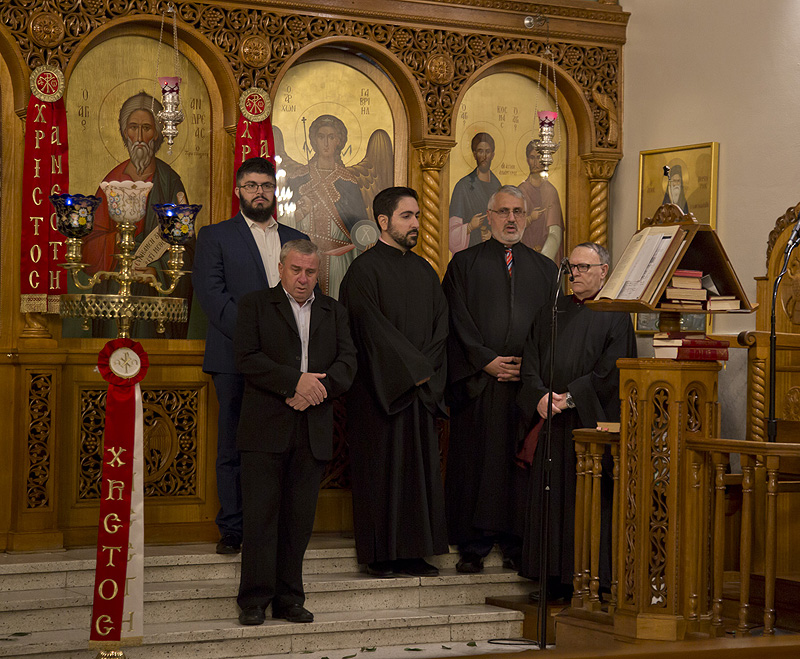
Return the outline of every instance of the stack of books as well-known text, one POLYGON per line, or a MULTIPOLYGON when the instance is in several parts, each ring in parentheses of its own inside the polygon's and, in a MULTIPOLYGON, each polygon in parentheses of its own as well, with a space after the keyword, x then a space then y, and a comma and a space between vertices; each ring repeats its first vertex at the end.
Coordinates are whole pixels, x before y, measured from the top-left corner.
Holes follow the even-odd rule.
POLYGON ((724 296, 721 295, 717 296, 713 296, 709 297, 706 303, 706 309, 709 311, 737 310, 741 309, 741 302, 734 295, 726 295, 724 296))
POLYGON ((712 361, 719 360, 724 361, 728 360, 728 352, 729 342, 710 339, 700 333, 672 332, 670 333, 658 333, 654 335, 653 344, 655 358, 693 361, 712 361))
POLYGON ((687 312, 708 311, 720 311, 737 310, 741 308, 741 301, 734 295, 720 295, 713 280, 709 274, 704 275, 702 271, 686 269, 676 269, 665 292, 663 299, 658 308, 666 310, 674 310, 687 312))
POLYGON ((708 292, 702 285, 703 272, 698 270, 676 269, 665 292, 665 299, 658 307, 667 310, 676 310, 690 312, 703 310, 708 292))

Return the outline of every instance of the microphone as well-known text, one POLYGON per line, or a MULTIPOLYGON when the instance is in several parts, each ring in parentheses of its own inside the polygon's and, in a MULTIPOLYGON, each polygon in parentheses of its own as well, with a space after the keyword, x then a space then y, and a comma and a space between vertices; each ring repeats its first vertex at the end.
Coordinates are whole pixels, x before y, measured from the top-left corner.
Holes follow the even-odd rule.
POLYGON ((570 282, 574 282, 574 277, 572 273, 572 268, 570 263, 567 257, 564 257, 560 265, 560 270, 566 272, 568 276, 570 282))
POLYGON ((800 239, 800 216, 799 216, 788 241, 785 252, 786 253, 790 252, 794 247, 800 239))

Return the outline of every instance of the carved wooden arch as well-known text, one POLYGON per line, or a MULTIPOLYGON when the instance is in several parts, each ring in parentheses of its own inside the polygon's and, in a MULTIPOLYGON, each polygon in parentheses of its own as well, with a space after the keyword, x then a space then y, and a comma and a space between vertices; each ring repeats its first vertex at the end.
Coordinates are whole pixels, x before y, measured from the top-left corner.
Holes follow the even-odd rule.
MULTIPOLYGON (((595 127, 593 114, 579 84, 556 64, 555 69, 560 107, 566 101, 575 123, 577 131, 577 146, 579 154, 591 153, 594 146, 595 127)), ((542 69, 542 86, 547 75, 552 86, 553 73, 548 62, 537 56, 516 53, 499 57, 485 64, 474 72, 465 82, 455 101, 455 108, 459 107, 466 93, 476 82, 494 73, 509 72, 518 72, 513 66, 520 65, 537 75, 540 62, 544 63, 542 69)))
MULTIPOLYGON (((181 51, 196 67, 207 84, 212 80, 214 88, 218 91, 221 103, 222 121, 223 125, 235 125, 238 119, 239 88, 231 66, 222 55, 219 49, 200 32, 194 28, 179 21, 177 25, 178 40, 190 47, 181 51)), ((93 48, 106 40, 119 36, 145 36, 158 40, 161 24, 160 16, 142 15, 134 15, 113 20, 89 32, 81 41, 70 58, 64 73, 68 84, 71 73, 85 54, 93 48)), ((171 49, 172 39, 169 25, 165 22, 164 44, 171 49)))
POLYGON ((766 254, 766 258, 767 276, 773 280, 777 275, 782 263, 776 261, 771 264, 771 256, 778 242, 783 242, 783 248, 788 241, 788 235, 785 241, 782 239, 781 235, 787 227, 792 226, 796 224, 800 210, 800 204, 795 206, 788 208, 784 214, 777 219, 775 225, 769 233, 766 254))
POLYGON ((28 78, 31 72, 26 65, 22 52, 11 33, 4 25, 0 24, 0 58, 7 68, 11 83, 11 87, 7 90, 3 89, 4 93, 13 93, 12 103, 17 113, 22 113, 27 104, 29 93, 28 78))
POLYGON ((427 115, 424 102, 417 83, 401 60, 391 52, 378 44, 367 40, 348 36, 334 36, 320 39, 299 49, 284 62, 276 74, 270 92, 273 101, 283 78, 294 65, 320 48, 343 45, 373 58, 396 85, 407 110, 411 141, 422 139, 427 131, 427 115))

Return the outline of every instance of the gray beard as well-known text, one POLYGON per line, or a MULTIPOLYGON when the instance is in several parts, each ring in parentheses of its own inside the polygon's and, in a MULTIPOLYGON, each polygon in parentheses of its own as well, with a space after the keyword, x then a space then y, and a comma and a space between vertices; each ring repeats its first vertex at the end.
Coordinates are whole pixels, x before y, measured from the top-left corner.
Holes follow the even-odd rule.
POLYGON ((130 140, 126 140, 131 161, 138 174, 142 175, 145 170, 151 163, 155 154, 154 141, 146 142, 134 142, 130 140))

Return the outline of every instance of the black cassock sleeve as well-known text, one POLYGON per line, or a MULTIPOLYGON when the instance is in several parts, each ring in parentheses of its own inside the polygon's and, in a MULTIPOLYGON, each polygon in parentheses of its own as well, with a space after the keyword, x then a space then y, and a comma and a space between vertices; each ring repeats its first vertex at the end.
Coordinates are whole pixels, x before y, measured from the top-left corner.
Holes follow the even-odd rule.
MULTIPOLYGON (((447 305, 441 290, 435 301, 435 320, 430 342, 421 350, 414 346, 409 340, 382 312, 375 277, 368 272, 356 271, 351 268, 342 283, 340 298, 348 310, 353 337, 359 352, 359 369, 361 376, 367 378, 383 411, 388 414, 394 414, 409 406, 418 392, 428 408, 433 403, 438 404, 443 394, 445 371, 443 355, 447 333, 447 305)), ((419 300, 421 305, 432 301, 419 300)), ((413 308, 407 311, 413 315, 413 308)))

